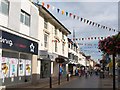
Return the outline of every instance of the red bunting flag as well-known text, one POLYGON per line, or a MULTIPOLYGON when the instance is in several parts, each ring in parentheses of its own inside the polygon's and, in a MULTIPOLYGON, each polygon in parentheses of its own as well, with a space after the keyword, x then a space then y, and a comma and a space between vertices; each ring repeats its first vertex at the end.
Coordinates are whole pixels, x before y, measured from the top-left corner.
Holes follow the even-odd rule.
POLYGON ((42 6, 46 5, 44 4, 46 3, 42 2, 42 6))
POLYGON ((72 13, 70 13, 69 15, 71 18, 72 14, 72 13))

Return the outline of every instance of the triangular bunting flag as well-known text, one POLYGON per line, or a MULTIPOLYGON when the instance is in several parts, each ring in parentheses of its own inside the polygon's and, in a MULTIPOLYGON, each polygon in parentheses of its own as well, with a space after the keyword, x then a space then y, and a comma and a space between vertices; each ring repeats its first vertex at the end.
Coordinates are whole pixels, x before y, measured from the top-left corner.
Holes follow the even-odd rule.
POLYGON ((59 7, 57 10, 58 14, 60 11, 59 7))
POLYGON ((76 16, 77 15, 73 15, 74 20, 76 16))
POLYGON ((83 19, 84 18, 81 18, 81 22, 83 19))
POLYGON ((87 25, 89 22, 89 20, 87 20, 87 25))
POLYGON ((66 16, 68 16, 68 12, 66 12, 66 16))
POLYGON ((98 24, 98 27, 100 27, 100 24, 98 24))
POLYGON ((93 27, 94 23, 94 21, 92 24, 93 27))
POLYGON ((71 18, 72 14, 72 13, 70 13, 69 15, 71 18))
POLYGON ((62 10, 62 16, 64 14, 64 10, 62 10))
POLYGON ((86 19, 84 19, 84 24, 86 21, 86 19))
POLYGON ((49 3, 48 5, 47 3, 47 9, 51 8, 50 7, 49 3))
POLYGON ((90 21, 89 25, 93 22, 91 21, 90 21))
POLYGON ((78 21, 79 20, 79 16, 77 16, 78 21))
POLYGON ((42 6, 46 5, 44 4, 46 3, 42 2, 42 6))
POLYGON ((52 5, 52 12, 55 8, 54 5, 53 7, 52 5))

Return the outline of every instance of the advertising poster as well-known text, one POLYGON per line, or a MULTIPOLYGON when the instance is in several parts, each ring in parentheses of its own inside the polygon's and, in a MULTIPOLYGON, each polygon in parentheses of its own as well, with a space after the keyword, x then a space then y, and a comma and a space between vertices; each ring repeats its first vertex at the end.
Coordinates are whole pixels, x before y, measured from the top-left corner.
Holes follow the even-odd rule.
POLYGON ((24 76, 25 74, 25 60, 21 59, 19 61, 19 76, 24 76))
POLYGON ((17 76, 17 69, 18 59, 14 58, 10 58, 9 61, 10 59, 10 77, 14 77, 17 76))
POLYGON ((9 77, 9 58, 5 57, 2 57, 1 64, 2 76, 2 78, 9 77))
POLYGON ((32 75, 31 74, 31 60, 26 60, 26 76, 32 75))

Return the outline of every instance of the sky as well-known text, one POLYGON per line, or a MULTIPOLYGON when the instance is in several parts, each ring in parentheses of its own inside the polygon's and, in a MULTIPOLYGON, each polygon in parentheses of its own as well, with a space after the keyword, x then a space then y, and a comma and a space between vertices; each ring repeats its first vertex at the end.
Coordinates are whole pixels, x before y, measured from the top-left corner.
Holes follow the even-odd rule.
MULTIPOLYGON (((72 38, 73 36, 73 30, 75 30, 75 34, 76 38, 81 38, 96 37, 105 37, 113 35, 114 35, 118 32, 111 31, 104 29, 103 29, 90 25, 84 23, 69 17, 61 14, 62 13, 57 13, 56 7, 57 8, 58 8, 65 11, 70 12, 80 17, 82 17, 100 24, 112 28, 116 30, 118 29, 118 0, 41 0, 38 2, 44 2, 45 4, 49 4, 50 6, 54 6, 55 8, 54 10, 50 9, 48 9, 64 26, 70 30, 72 34, 68 36, 70 37, 68 38, 72 38)), ((82 45, 80 45, 80 50, 86 54, 87 55, 91 55, 91 58, 97 60, 102 58, 101 55, 103 53, 99 52, 97 51, 99 51, 96 46, 91 46, 93 47, 82 45)), ((77 42, 79 43, 88 44, 98 44, 98 40, 78 40, 77 42)))

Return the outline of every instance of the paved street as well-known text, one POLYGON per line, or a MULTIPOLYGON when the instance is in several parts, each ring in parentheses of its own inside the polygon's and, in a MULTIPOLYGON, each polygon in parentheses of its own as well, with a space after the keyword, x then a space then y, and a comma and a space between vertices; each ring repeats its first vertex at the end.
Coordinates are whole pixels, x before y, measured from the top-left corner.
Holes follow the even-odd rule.
POLYGON ((92 77, 84 78, 86 77, 81 77, 77 79, 75 79, 67 83, 63 84, 62 84, 59 86, 55 86, 52 88, 112 88, 112 84, 110 83, 112 83, 111 79, 101 79, 97 76, 90 76, 92 77), (106 85, 104 84, 109 85, 107 87, 103 85, 106 85))

